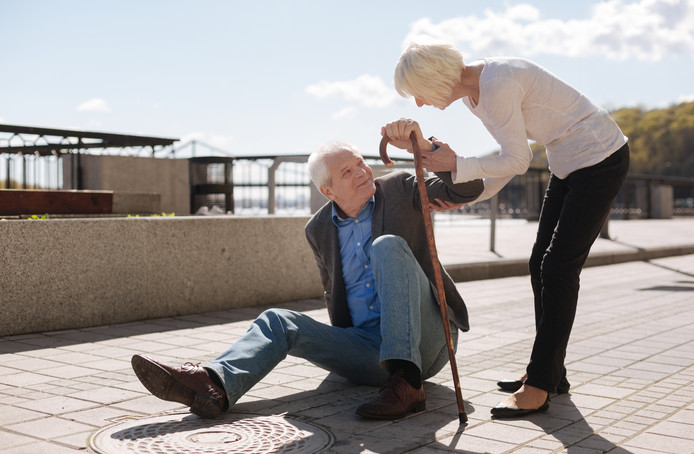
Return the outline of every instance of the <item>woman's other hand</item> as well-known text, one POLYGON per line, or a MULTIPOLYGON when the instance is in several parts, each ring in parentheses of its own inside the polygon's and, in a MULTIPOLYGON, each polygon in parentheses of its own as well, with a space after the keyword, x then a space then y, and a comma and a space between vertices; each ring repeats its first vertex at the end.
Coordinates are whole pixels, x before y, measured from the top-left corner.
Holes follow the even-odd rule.
POLYGON ((438 148, 434 151, 422 151, 422 160, 423 166, 427 171, 434 172, 452 172, 456 170, 457 160, 457 156, 447 143, 441 142, 434 138, 433 142, 438 148))

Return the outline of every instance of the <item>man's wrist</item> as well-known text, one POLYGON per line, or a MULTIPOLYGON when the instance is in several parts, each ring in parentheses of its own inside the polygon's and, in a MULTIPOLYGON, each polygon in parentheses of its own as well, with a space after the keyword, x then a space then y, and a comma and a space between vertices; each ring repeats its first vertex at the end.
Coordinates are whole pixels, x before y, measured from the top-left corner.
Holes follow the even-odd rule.
POLYGON ((427 139, 431 142, 432 146, 432 152, 437 150, 440 147, 434 143, 434 140, 437 140, 434 135, 427 139))

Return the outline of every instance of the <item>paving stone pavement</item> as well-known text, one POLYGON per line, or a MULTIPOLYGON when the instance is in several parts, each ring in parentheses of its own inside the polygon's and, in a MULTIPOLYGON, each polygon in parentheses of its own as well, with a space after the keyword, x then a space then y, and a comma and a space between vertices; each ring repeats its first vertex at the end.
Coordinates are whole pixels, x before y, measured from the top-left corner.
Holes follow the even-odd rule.
MULTIPOLYGON (((459 337, 456 356, 469 422, 460 427, 450 368, 425 383, 427 410, 396 421, 366 421, 354 415, 355 408, 378 392, 375 388, 355 386, 291 355, 232 408, 234 412, 273 415, 285 414, 323 427, 333 434, 336 442, 325 452, 336 453, 528 453, 558 452, 581 453, 694 453, 694 254, 584 269, 575 325, 566 360, 572 393, 554 396, 548 412, 514 420, 491 420, 489 410, 507 395, 496 389, 497 379, 518 377, 523 373, 533 340, 534 327, 531 291, 527 276, 461 283, 457 284, 469 307, 472 329, 459 337)), ((144 352, 168 363, 204 362, 213 358, 242 335, 251 321, 265 308, 259 307, 114 325, 0 338, 0 453, 64 453, 89 452, 87 438, 101 428, 126 419, 174 413, 187 418, 184 406, 155 399, 143 388, 130 368, 130 356, 144 352)), ((451 264, 458 243, 468 241, 465 259, 482 260, 521 256, 532 243, 532 226, 514 226, 513 234, 500 230, 502 254, 488 254, 486 241, 476 241, 468 226, 455 228, 439 224, 436 232, 451 264)), ((618 244, 596 245, 596 249, 691 243, 694 219, 611 225, 611 231, 628 241, 618 244)), ((319 300, 304 300, 282 305, 327 322, 327 314, 319 300)))

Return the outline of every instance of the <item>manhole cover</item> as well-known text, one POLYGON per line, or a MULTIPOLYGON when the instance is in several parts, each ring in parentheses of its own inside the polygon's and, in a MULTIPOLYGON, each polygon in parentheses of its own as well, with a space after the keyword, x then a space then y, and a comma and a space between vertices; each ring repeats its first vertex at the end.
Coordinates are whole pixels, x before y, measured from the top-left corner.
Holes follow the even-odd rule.
POLYGON ((127 421, 106 427, 98 431, 89 438, 89 447, 96 453, 103 454, 140 453, 145 454, 182 453, 318 453, 322 452, 333 444, 334 438, 329 432, 315 425, 286 417, 231 413, 220 419, 203 419, 190 415, 175 414, 127 421))

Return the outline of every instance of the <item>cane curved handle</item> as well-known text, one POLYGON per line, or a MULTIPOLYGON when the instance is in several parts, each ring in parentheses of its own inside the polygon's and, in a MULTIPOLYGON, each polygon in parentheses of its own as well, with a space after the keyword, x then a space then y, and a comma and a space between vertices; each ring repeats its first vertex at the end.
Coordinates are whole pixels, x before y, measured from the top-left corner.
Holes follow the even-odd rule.
MULTIPOLYGON (((394 166, 394 162, 388 157, 387 150, 387 146, 390 141, 390 139, 387 135, 383 135, 379 147, 379 152, 381 159, 388 169, 394 166)), ((412 131, 410 135, 410 140, 412 144, 413 150, 417 150, 417 154, 419 152, 418 143, 414 131, 412 131)))
POLYGON ((394 166, 394 162, 389 158, 386 149, 390 139, 387 135, 383 135, 383 136, 380 142, 379 149, 379 153, 382 160, 386 167, 390 168, 394 166))

